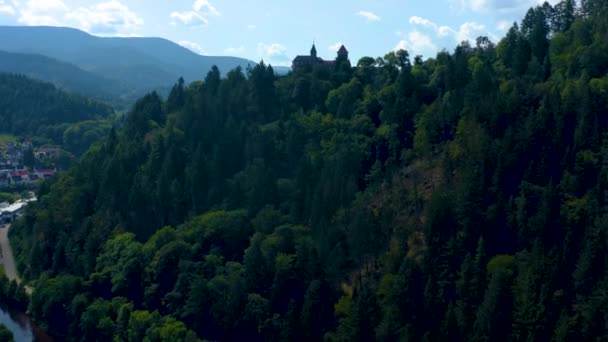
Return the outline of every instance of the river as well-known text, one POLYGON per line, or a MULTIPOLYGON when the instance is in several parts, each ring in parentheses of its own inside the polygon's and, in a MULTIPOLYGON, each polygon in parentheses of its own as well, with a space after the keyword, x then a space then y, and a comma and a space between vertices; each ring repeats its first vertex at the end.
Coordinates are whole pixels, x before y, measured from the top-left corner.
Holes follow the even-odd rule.
MULTIPOLYGON (((7 309, 3 302, 0 308, 0 323, 5 325, 14 335, 15 342, 49 341, 52 340, 42 331, 32 326, 31 322, 28 316, 23 313, 14 313, 7 309)), ((2 224, 0 227, 0 263, 4 266, 5 272, 9 280, 14 280, 20 283, 21 281, 17 273, 8 237, 9 225, 2 224)), ((31 292, 29 288, 26 291, 31 292)))
MULTIPOLYGON (((0 323, 4 324, 13 333, 16 342, 30 342, 34 340, 32 329, 29 319, 25 314, 19 314, 11 313, 4 305, 0 305, 0 323)), ((17 275, 11 248, 10 247, 8 239, 8 233, 10 226, 4 224, 0 226, 0 259, 4 267, 5 272, 9 280, 15 280, 20 283, 20 280, 17 275)))
POLYGON ((31 325, 29 318, 24 314, 14 314, 10 313, 8 309, 3 305, 0 308, 0 323, 4 325, 12 332, 14 336, 15 342, 30 342, 34 341, 34 330, 31 325))

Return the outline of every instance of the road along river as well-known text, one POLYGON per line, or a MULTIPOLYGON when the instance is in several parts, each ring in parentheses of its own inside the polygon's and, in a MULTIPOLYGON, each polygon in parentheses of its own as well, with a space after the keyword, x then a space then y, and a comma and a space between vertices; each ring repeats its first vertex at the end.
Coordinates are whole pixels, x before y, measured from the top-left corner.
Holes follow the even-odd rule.
MULTIPOLYGON (((51 341, 50 337, 40 330, 35 328, 26 314, 17 312, 13 312, 6 307, 3 302, 0 305, 0 323, 5 325, 13 334, 16 342, 51 341)), ((14 280, 18 283, 22 282, 18 275, 8 236, 10 224, 2 224, 0 227, 0 262, 4 267, 5 272, 9 280, 14 280)), ((26 288, 27 293, 31 295, 31 288, 26 288)))

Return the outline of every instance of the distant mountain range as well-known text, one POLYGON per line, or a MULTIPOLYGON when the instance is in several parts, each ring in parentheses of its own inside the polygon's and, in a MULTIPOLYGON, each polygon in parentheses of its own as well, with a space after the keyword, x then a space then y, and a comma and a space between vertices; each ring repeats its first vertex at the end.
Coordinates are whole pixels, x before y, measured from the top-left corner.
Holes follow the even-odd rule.
POLYGON ((119 97, 129 91, 118 80, 112 80, 91 72, 85 71, 72 64, 54 59, 46 56, 35 54, 12 53, 10 52, 0 51, 0 72, 22 74, 32 78, 52 83, 59 87, 72 92, 77 92, 90 97, 106 98, 119 97))
POLYGON ((87 95, 95 94, 98 98, 120 95, 124 97, 137 96, 146 91, 171 87, 181 76, 188 82, 204 78, 213 65, 217 66, 223 74, 239 66, 244 69, 256 62, 241 58, 218 56, 203 56, 168 40, 160 38, 121 38, 97 37, 76 29, 71 28, 36 26, 0 26, 0 50, 5 50, 0 55, 0 71, 22 73, 32 77, 52 82, 58 86, 87 95))
POLYGON ((291 67, 283 66, 272 66, 274 70, 277 75, 284 75, 288 74, 291 70, 291 67))

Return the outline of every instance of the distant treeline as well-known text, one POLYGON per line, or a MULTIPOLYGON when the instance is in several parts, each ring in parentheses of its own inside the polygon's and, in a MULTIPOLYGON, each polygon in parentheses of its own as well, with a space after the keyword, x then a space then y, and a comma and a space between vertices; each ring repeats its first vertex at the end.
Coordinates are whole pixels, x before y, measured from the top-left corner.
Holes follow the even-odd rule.
POLYGON ((87 98, 60 90, 51 84, 33 80, 22 75, 6 74, 0 73, 0 132, 9 134, 37 141, 41 144, 48 142, 61 145, 70 152, 77 154, 81 154, 94 142, 108 133, 111 126, 110 116, 115 112, 111 107, 87 98))

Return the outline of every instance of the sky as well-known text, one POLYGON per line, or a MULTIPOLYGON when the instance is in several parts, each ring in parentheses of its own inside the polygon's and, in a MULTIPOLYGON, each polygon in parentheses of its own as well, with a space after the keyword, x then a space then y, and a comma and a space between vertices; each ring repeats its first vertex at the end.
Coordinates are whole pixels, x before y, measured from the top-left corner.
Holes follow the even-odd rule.
POLYGON ((406 49, 412 55, 433 56, 442 49, 452 50, 460 41, 467 40, 474 42, 476 37, 483 35, 496 42, 503 36, 514 21, 520 22, 529 7, 540 4, 541 0, 310 0, 303 1, 260 0, 0 0, 0 25, 44 25, 73 27, 98 36, 141 36, 167 38, 202 55, 227 55, 247 58, 257 62, 262 60, 273 65, 289 65, 296 55, 307 55, 314 40, 320 57, 333 60, 338 49, 343 43, 350 52, 350 59, 354 63, 364 56, 378 57, 397 49, 406 49))

